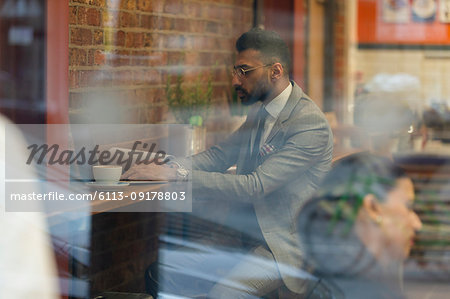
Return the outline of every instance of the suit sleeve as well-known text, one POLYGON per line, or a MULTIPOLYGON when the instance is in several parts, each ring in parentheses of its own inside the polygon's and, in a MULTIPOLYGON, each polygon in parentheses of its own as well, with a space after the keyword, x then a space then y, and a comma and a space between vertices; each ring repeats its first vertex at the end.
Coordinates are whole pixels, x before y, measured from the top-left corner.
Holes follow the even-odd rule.
POLYGON ((332 150, 332 135, 326 120, 319 114, 312 113, 293 120, 288 123, 289 129, 285 130, 286 133, 284 146, 273 153, 252 173, 245 175, 240 175, 226 174, 215 172, 206 172, 203 170, 192 170, 192 183, 194 196, 198 197, 203 194, 207 194, 208 198, 237 200, 242 201, 248 201, 257 200, 274 191, 293 180, 311 170, 318 161, 325 160, 331 160, 332 150))

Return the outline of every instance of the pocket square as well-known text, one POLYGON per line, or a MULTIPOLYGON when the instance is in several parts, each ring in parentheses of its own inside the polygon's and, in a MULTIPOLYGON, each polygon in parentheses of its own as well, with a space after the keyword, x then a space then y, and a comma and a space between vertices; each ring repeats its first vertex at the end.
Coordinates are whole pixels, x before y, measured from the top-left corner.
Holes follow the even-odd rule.
POLYGON ((274 152, 277 149, 271 144, 264 144, 261 148, 259 152, 259 155, 261 158, 274 152))

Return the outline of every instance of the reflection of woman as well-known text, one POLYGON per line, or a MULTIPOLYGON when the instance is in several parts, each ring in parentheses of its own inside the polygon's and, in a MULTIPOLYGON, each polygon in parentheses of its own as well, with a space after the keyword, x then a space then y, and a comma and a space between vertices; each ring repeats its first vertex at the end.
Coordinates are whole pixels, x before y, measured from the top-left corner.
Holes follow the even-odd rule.
MULTIPOLYGON (((421 222, 412 209, 414 194, 412 182, 404 173, 387 159, 367 153, 359 153, 345 158, 337 163, 323 181, 322 186, 313 198, 303 208, 298 218, 298 224, 304 250, 306 255, 305 259, 323 280, 337 287, 345 298, 392 298, 401 297, 401 271, 403 261, 409 254, 416 231, 421 227, 421 222)), ((311 298, 315 297, 321 288, 317 287, 311 294, 311 298)))

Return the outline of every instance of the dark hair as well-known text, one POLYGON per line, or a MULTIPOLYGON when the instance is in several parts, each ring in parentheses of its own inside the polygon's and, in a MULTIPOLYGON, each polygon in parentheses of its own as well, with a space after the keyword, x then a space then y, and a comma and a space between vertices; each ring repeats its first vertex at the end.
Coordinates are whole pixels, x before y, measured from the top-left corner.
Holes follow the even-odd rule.
POLYGON ((386 157, 380 156, 367 152, 360 152, 362 153, 353 154, 342 159, 337 162, 323 180, 314 197, 318 199, 339 200, 344 199, 358 205, 361 198, 368 194, 374 194, 378 200, 383 201, 388 193, 395 185, 397 179, 407 177, 402 169, 386 157))
POLYGON ((253 49, 259 51, 262 55, 265 63, 270 63, 281 62, 286 71, 285 73, 289 74, 291 66, 291 61, 289 49, 285 42, 278 33, 261 29, 256 27, 241 35, 236 42, 236 48, 238 52, 241 52, 249 49, 253 49))
POLYGON ((362 205, 365 195, 372 194, 380 201, 384 201, 388 192, 394 188, 397 180, 406 176, 402 169, 386 158, 365 152, 348 156, 337 162, 326 176, 313 197, 304 205, 297 218, 297 226, 307 259, 316 270, 326 275, 357 274, 370 265, 373 261, 366 249, 352 229, 355 220, 362 205), (333 260, 333 255, 337 256, 333 260))

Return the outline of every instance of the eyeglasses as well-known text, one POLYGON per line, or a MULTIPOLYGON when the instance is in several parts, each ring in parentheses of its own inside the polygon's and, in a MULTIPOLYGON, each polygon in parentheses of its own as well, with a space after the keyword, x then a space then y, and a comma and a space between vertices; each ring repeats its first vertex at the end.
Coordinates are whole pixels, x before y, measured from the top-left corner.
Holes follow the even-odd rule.
POLYGON ((244 78, 248 72, 250 72, 263 67, 271 66, 273 64, 267 64, 265 65, 259 66, 247 69, 241 68, 243 67, 233 67, 232 75, 234 76, 236 75, 240 78, 244 78))

